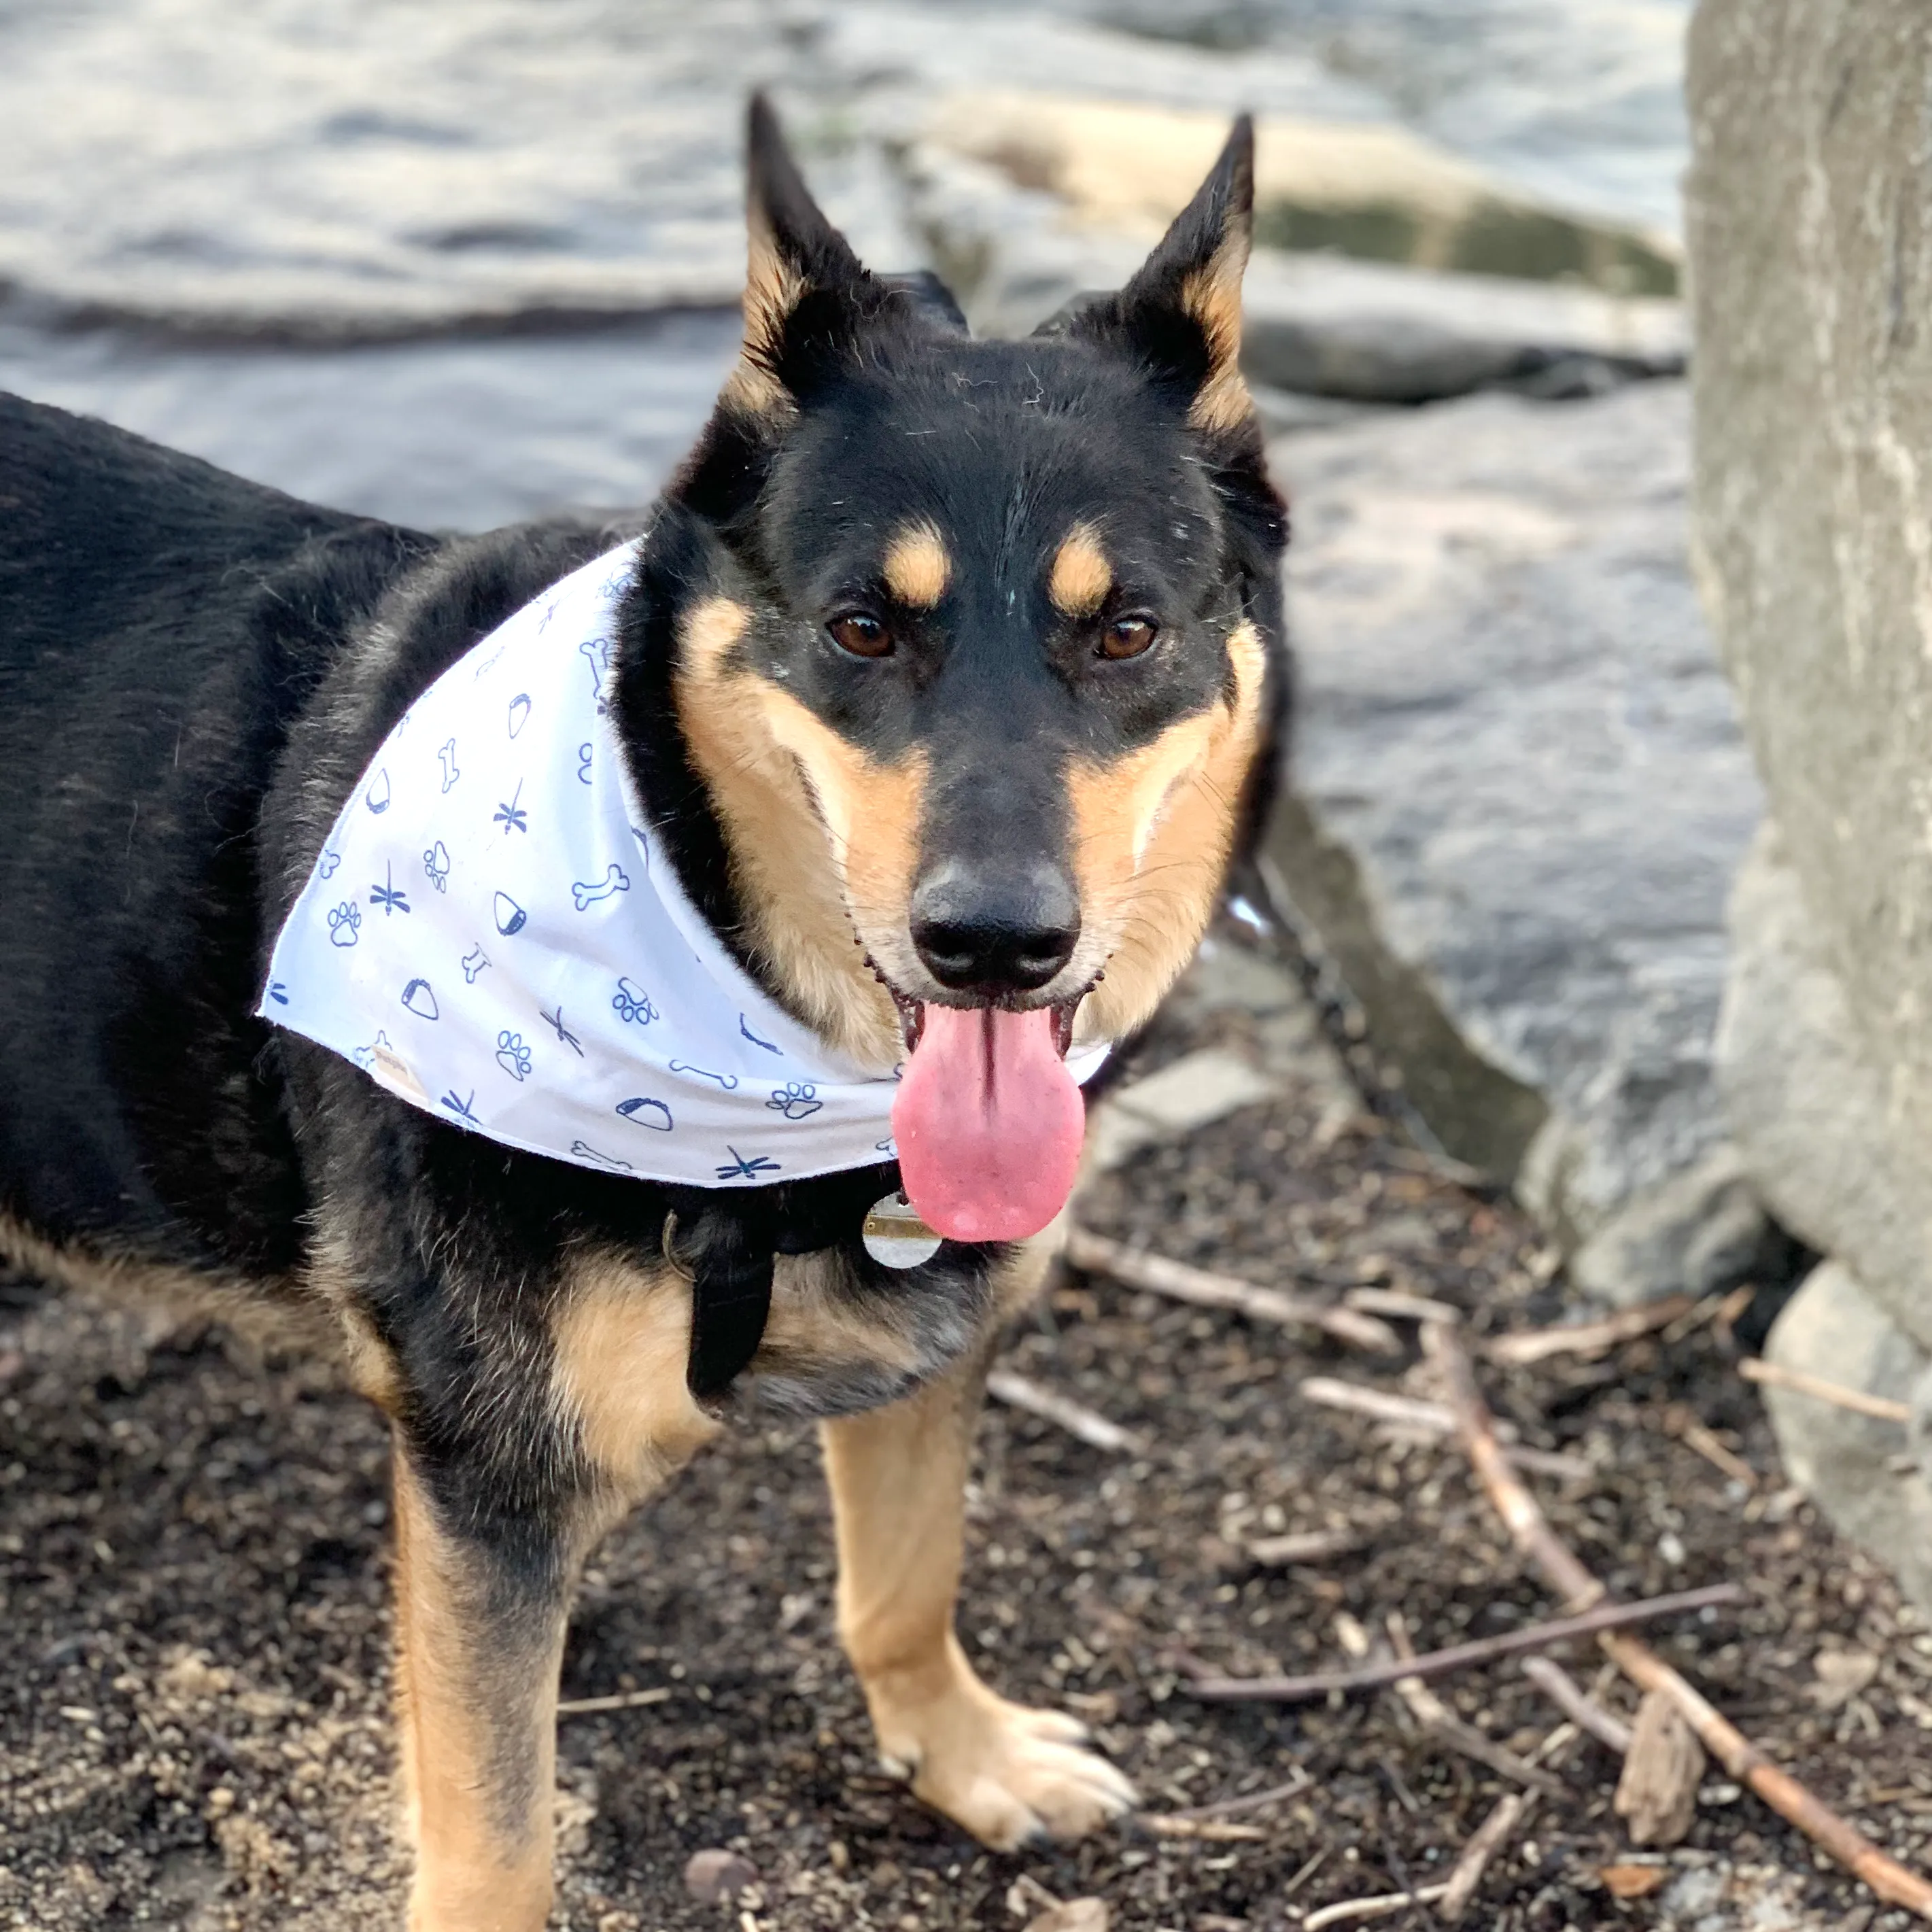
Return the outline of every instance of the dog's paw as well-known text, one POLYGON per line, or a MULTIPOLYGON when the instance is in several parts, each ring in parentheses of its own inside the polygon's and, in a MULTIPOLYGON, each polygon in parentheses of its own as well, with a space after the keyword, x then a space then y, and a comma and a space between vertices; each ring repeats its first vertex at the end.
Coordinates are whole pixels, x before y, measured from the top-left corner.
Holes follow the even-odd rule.
POLYGON ((1070 1839, 1084 1835, 1134 1808, 1138 1801, 1132 1786, 1115 1767, 1082 1746, 1087 1727, 1064 1714, 1023 1706, 1002 1700, 966 1671, 943 1697, 886 1718, 878 1727, 887 1766, 910 1776, 914 1795, 958 1822, 991 1849, 1007 1851, 1038 1837, 1070 1839))

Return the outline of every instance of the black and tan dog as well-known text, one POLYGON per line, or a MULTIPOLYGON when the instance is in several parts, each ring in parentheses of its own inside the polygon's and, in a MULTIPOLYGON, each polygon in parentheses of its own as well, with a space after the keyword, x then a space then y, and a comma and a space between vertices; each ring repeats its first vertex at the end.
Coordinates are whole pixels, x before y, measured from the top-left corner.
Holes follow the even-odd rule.
MULTIPOLYGON (((394 1422, 399 1706, 422 1932, 534 1932, 549 1901, 554 1686, 574 1576, 592 1544, 748 1402, 823 1417, 841 1564, 838 1622, 887 1757, 909 1768, 916 1792, 993 1846, 1093 1829, 1132 1798, 1069 1719, 1006 1702, 977 1680, 952 1634, 968 1438, 992 1338, 1040 1283, 1052 1241, 947 1244, 922 1266, 894 1273, 868 1257, 860 1219, 898 1180, 892 1166, 726 1194, 596 1173, 466 1133, 380 1089, 352 1064, 253 1017, 271 943, 366 761, 420 691, 507 616, 633 530, 558 521, 447 542, 309 507, 92 422, 8 398, 0 420, 0 1247, 49 1276, 147 1294, 182 1290, 344 1343, 355 1381, 394 1422)), ((745 350, 699 443, 656 512, 620 612, 616 720, 662 850, 716 933, 776 1000, 828 1042, 876 1063, 968 1009, 991 1054, 1005 1032, 1118 1040, 1142 1025, 1195 950, 1259 794, 1284 684, 1276 572, 1286 526, 1236 362, 1252 190, 1246 125, 1138 275, 1019 342, 975 341, 937 284, 869 275, 807 195, 764 109, 754 106, 745 350)))

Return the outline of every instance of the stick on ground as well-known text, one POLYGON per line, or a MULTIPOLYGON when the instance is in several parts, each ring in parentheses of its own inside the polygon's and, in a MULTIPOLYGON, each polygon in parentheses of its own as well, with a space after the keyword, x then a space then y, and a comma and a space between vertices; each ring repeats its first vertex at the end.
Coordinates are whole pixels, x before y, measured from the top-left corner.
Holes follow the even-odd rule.
POLYGON ((1512 1836, 1534 1803, 1536 1793, 1510 1793, 1503 1796, 1466 1845, 1450 1874, 1438 1906, 1438 1916, 1445 1924, 1458 1924, 1465 1915, 1492 1858, 1512 1836))
POLYGON ((1510 1366, 1526 1366, 1558 1354, 1571 1353, 1595 1357, 1622 1343, 1670 1326, 1694 1310, 1697 1302, 1689 1294, 1677 1294, 1626 1310, 1597 1322, 1522 1330, 1494 1338, 1484 1349, 1489 1359, 1510 1366))
POLYGON ((1628 1604, 1602 1604, 1583 1612, 1418 1655, 1412 1659, 1382 1660, 1345 1670, 1272 1678, 1205 1678, 1188 1686, 1192 1696, 1209 1701, 1300 1702, 1322 1697, 1331 1693, 1380 1688, 1407 1679, 1439 1676, 1622 1626, 1741 1602, 1744 1593, 1735 1584, 1726 1583, 1628 1604))
MULTIPOLYGON (((1618 1666, 1640 1688, 1669 1695, 1703 1744, 1729 1772, 1859 1879, 1886 1903, 1903 1906, 1932 1922, 1932 1885, 1890 1857, 1765 1755, 1641 1640, 1626 1634, 1606 1634, 1598 1640, 1618 1666)), ((1602 1599, 1605 1588, 1556 1534, 1534 1499, 1505 1460, 1490 1410, 1480 1393, 1467 1353, 1454 1330, 1431 1324, 1423 1330, 1425 1349, 1441 1370, 1467 1454, 1483 1486, 1521 1552, 1562 1598, 1580 1606, 1602 1599)))
POLYGON ((1400 1336, 1384 1322, 1356 1310, 1332 1306, 1186 1264, 1076 1228, 1069 1237, 1065 1257, 1072 1266, 1088 1272, 1104 1274, 1124 1284, 1197 1306, 1234 1310, 1254 1320, 1280 1325, 1313 1327, 1351 1345, 1379 1354, 1398 1355, 1402 1352, 1400 1336))
POLYGON ((1781 1388, 1876 1419, 1910 1424, 1912 1410, 1904 1402, 1879 1396, 1757 1358, 1745 1358, 1738 1363, 1738 1372, 1744 1378, 1761 1384, 1781 1388))
POLYGON ((1111 1452, 1136 1452, 1144 1447, 1138 1436, 1103 1416, 1014 1372, 998 1369, 988 1376, 987 1392, 1003 1403, 1053 1423, 1094 1448, 1111 1452))
MULTIPOLYGON (((1361 1414, 1396 1429, 1408 1428, 1446 1437, 1456 1432, 1454 1416, 1448 1406, 1328 1376, 1313 1376, 1303 1379, 1298 1390, 1306 1400, 1344 1412, 1361 1414)), ((1586 1480, 1595 1473, 1589 1464, 1580 1458, 1522 1447, 1511 1441, 1504 1452, 1520 1466, 1563 1480, 1586 1480)))
POLYGON ((1578 1726, 1621 1756, 1629 1751, 1632 1735, 1630 1728, 1605 1709, 1567 1674, 1553 1660, 1540 1655, 1526 1658, 1521 1666, 1523 1673, 1578 1726))

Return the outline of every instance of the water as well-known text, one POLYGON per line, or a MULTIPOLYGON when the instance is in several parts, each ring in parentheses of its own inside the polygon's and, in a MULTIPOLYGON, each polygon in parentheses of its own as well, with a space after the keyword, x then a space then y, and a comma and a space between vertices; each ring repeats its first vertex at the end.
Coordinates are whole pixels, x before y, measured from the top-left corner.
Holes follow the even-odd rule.
POLYGON ((0 383, 110 418, 300 494, 418 523, 476 526, 566 501, 609 505, 646 498, 688 442, 728 360, 742 245, 738 135, 748 85, 772 86, 823 198, 869 260, 903 267, 920 256, 893 149, 946 88, 1026 86, 1215 108, 1400 121, 1556 201, 1646 226, 1674 230, 1684 137, 1678 92, 1687 0, 1061 0, 1047 4, 812 0, 0 0, 0 383))

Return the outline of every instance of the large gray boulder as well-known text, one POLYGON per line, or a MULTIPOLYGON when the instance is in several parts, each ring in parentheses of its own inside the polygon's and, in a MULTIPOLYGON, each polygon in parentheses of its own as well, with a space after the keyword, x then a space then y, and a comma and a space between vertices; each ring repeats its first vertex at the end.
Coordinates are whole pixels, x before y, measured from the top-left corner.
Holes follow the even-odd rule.
POLYGON ((1711 1047, 1724 980, 1725 897, 1760 812, 1760 795, 1685 568, 1688 403, 1682 383, 1659 380, 1592 401, 1554 404, 1494 394, 1296 437, 1274 452, 1294 509, 1289 614, 1301 680, 1293 783, 1267 848, 1290 898, 1363 1006, 1372 1040, 1448 1154, 1509 1180, 1564 1244, 1583 1288, 1618 1300, 1720 1282, 1748 1263, 1765 1227, 1720 1119, 1711 1047))
MULTIPOLYGON (((1695 145, 1687 196, 1696 334, 1695 547, 1700 584, 1737 691, 1776 829, 1740 884, 1735 910, 1738 958, 1723 1026, 1723 1079, 1742 1152, 1755 1184, 1792 1227, 1843 1264, 1815 1280, 1780 1345, 1792 1364, 1882 1394, 1917 1387, 1932 1331, 1932 180, 1925 167, 1925 102, 1932 92, 1932 35, 1922 0, 1703 0, 1691 34, 1689 90, 1695 145)), ((1818 1417, 1782 1400, 1772 1408, 1788 1459, 1839 1520, 1895 1559, 1898 1522, 1910 1519, 1922 1541, 1931 1490, 1912 1474, 1906 1502, 1868 1521, 1870 1456, 1820 1452, 1818 1417)), ((1932 1575, 1918 1567, 1904 1580, 1932 1603, 1932 1575)))

